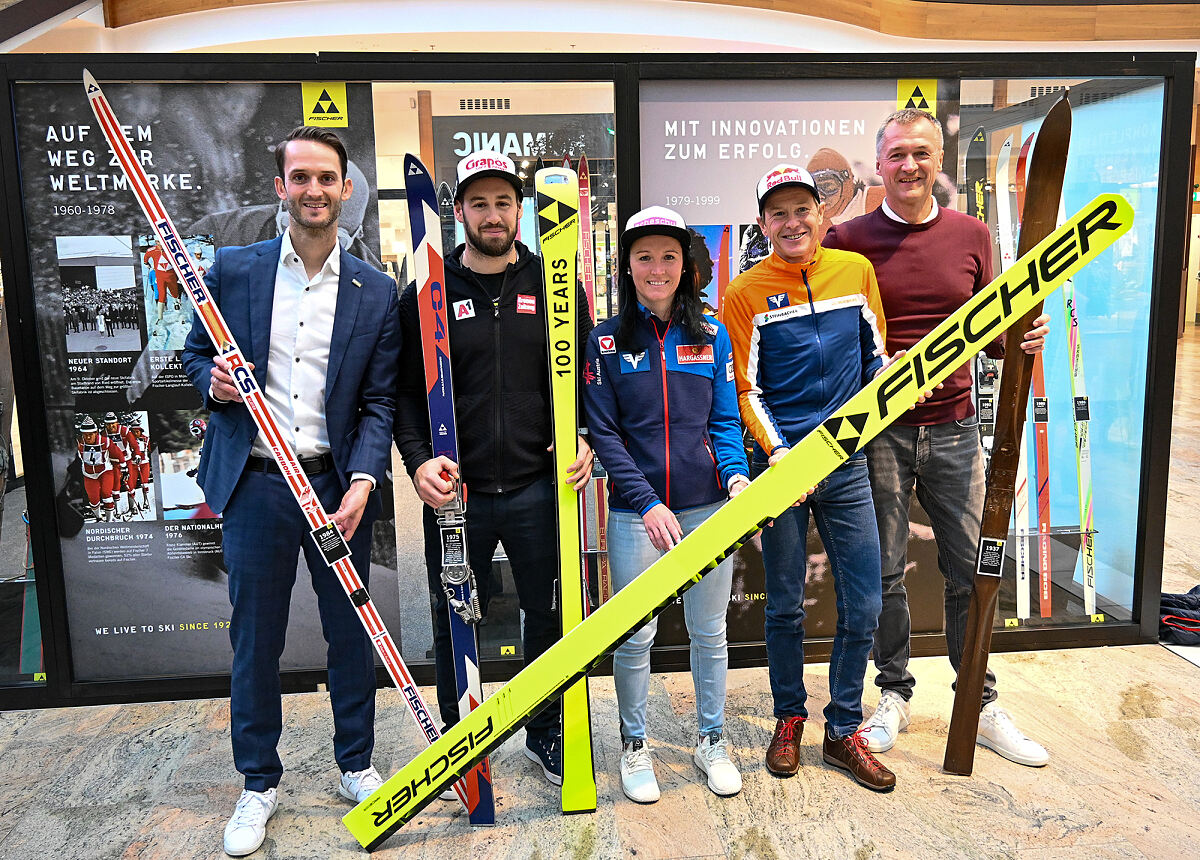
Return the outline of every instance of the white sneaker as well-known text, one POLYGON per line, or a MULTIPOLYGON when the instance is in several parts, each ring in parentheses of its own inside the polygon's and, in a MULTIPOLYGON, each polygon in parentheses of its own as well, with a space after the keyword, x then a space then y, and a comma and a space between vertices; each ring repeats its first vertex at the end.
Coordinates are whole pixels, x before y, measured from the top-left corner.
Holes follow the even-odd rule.
POLYGON ((696 765, 708 778, 708 787, 719 796, 735 796, 742 788, 741 776, 728 754, 728 742, 722 737, 714 732, 701 737, 699 745, 695 749, 693 759, 696 765))
POLYGON ((223 846, 226 854, 235 857, 241 857, 252 853, 258 849, 264 840, 267 822, 277 809, 277 790, 273 787, 264 792, 243 790, 230 820, 225 827, 223 846))
POLYGON ((981 711, 976 742, 993 750, 1003 757, 1016 763, 1032 767, 1041 767, 1047 765, 1049 758, 1048 751, 1040 744, 1025 736, 1015 725, 1007 712, 993 702, 986 705, 981 711))
POLYGON ((645 804, 654 803, 660 799, 660 790, 654 772, 652 758, 642 739, 635 739, 624 743, 620 766, 622 787, 626 796, 635 802, 645 804))
POLYGON ((910 714, 909 705, 898 692, 890 690, 884 690, 881 695, 877 707, 872 715, 866 722, 861 731, 861 736, 866 739, 869 752, 874 753, 883 753, 893 748, 899 732, 905 729, 910 724, 910 714))
POLYGON ((453 802, 458 800, 458 797, 452 785, 444 790, 438 795, 438 799, 442 801, 448 801, 453 802))
POLYGON ((356 803, 360 803, 368 797, 383 784, 383 780, 373 766, 369 766, 366 770, 354 772, 343 772, 338 789, 341 796, 356 803))

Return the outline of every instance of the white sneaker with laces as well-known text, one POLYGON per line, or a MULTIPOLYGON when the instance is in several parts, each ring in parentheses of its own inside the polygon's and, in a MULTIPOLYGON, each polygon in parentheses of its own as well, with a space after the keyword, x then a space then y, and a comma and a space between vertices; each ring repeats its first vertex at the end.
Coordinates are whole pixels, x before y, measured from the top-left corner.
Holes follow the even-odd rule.
POLYGON ((258 849, 264 840, 267 822, 275 812, 278 804, 276 787, 263 792, 243 790, 232 815, 224 830, 223 846, 226 854, 235 857, 241 857, 252 853, 258 849))
POLYGON ((360 803, 368 797, 383 784, 383 779, 372 765, 366 769, 355 772, 343 772, 338 789, 341 796, 356 803, 360 803))
POLYGON ((1042 767, 1048 763, 1049 753, 1042 745, 1024 735, 1014 724, 1010 715, 995 703, 991 701, 981 711, 976 741, 980 744, 993 750, 1003 757, 1016 763, 1032 767, 1042 767))
POLYGON ((714 732, 702 736, 693 756, 694 763, 708 778, 708 787, 719 796, 735 796, 742 788, 742 780, 739 772, 728 754, 728 742, 722 737, 714 732))
POLYGON ((884 690, 881 695, 877 707, 872 715, 865 723, 860 735, 867 740, 868 750, 872 753, 886 752, 894 747, 899 732, 905 729, 910 724, 910 714, 909 705, 898 692, 890 690, 884 690))
POLYGON ((642 739, 635 739, 624 743, 620 766, 621 781, 624 793, 632 801, 644 804, 654 803, 660 799, 660 790, 654 772, 653 763, 649 750, 642 739))

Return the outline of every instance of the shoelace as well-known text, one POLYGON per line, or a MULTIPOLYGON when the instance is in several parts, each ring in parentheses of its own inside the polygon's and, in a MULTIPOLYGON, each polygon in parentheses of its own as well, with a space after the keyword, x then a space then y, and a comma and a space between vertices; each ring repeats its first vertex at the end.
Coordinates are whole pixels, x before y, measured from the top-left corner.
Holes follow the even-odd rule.
POLYGON ((848 737, 858 748, 858 752, 859 756, 866 760, 874 769, 879 770, 883 768, 882 765, 869 750, 868 743, 865 737, 863 737, 863 730, 860 729, 848 737))
POLYGON ((727 749, 727 743, 724 739, 719 737, 715 741, 710 734, 709 739, 709 744, 706 748, 701 744, 702 754, 710 764, 722 760, 729 760, 727 749))
POLYGON ((234 826, 253 826, 259 823, 265 817, 268 805, 264 799, 255 795, 247 795, 244 799, 239 801, 235 808, 233 819, 234 826))
POLYGON ((990 713, 990 722, 1011 740, 1017 742, 1023 742, 1028 740, 1015 725, 1010 716, 1004 709, 993 706, 990 713))
POLYGON ((346 773, 346 775, 351 784, 357 783, 357 789, 361 790, 365 788, 376 790, 382 785, 382 778, 375 772, 369 768, 362 771, 346 773))
POLYGON ((804 723, 806 718, 797 716, 797 717, 788 718, 778 730, 776 740, 780 742, 789 742, 794 740, 796 726, 804 723))
POLYGON ((897 705, 895 699, 890 696, 883 696, 880 700, 874 713, 868 723, 868 725, 876 724, 883 725, 887 715, 896 709, 897 705))
POLYGON ((632 742, 630 750, 624 754, 625 766, 626 771, 632 773, 653 770, 652 760, 648 749, 638 741, 632 742))

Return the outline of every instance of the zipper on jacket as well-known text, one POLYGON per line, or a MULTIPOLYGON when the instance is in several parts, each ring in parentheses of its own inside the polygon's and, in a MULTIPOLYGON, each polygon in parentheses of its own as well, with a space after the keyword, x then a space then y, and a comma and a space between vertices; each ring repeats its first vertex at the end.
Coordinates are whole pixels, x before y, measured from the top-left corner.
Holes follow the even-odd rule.
POLYGON ((713 464, 716 481, 718 487, 723 489, 716 457, 710 444, 709 439, 705 438, 703 440, 704 447, 711 459, 713 464))
POLYGON ((501 368, 504 362, 501 353, 501 339, 500 306, 507 287, 508 273, 512 267, 511 263, 505 267, 500 289, 494 305, 493 325, 495 356, 493 395, 494 410, 495 442, 495 453, 498 465, 496 490, 498 494, 504 492, 504 482, 501 477, 507 477, 507 470, 504 466, 506 459, 503 455, 504 449, 504 441, 501 398, 501 368))
POLYGON ((672 323, 668 321, 666 329, 660 334, 658 330, 657 321, 652 314, 650 320, 660 346, 660 363, 664 417, 664 434, 665 492, 666 498, 664 502, 667 508, 671 509, 670 492, 671 488, 670 467, 670 446, 669 407, 665 353, 665 337, 672 323))
POLYGON ((823 418, 826 403, 825 382, 825 374, 823 356, 823 348, 817 322, 817 314, 812 291, 808 279, 806 270, 801 269, 802 278, 808 296, 814 333, 817 346, 819 369, 818 379, 822 406, 820 410, 823 418))

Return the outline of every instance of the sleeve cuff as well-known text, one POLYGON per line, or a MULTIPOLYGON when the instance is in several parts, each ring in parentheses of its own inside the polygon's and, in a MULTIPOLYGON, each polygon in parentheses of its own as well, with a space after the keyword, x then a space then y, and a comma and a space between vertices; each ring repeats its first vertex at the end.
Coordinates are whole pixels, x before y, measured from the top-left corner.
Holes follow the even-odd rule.
POLYGON ((351 483, 358 480, 365 480, 370 482, 372 490, 376 489, 377 483, 375 478, 368 473, 360 472, 353 472, 351 476, 351 483))

